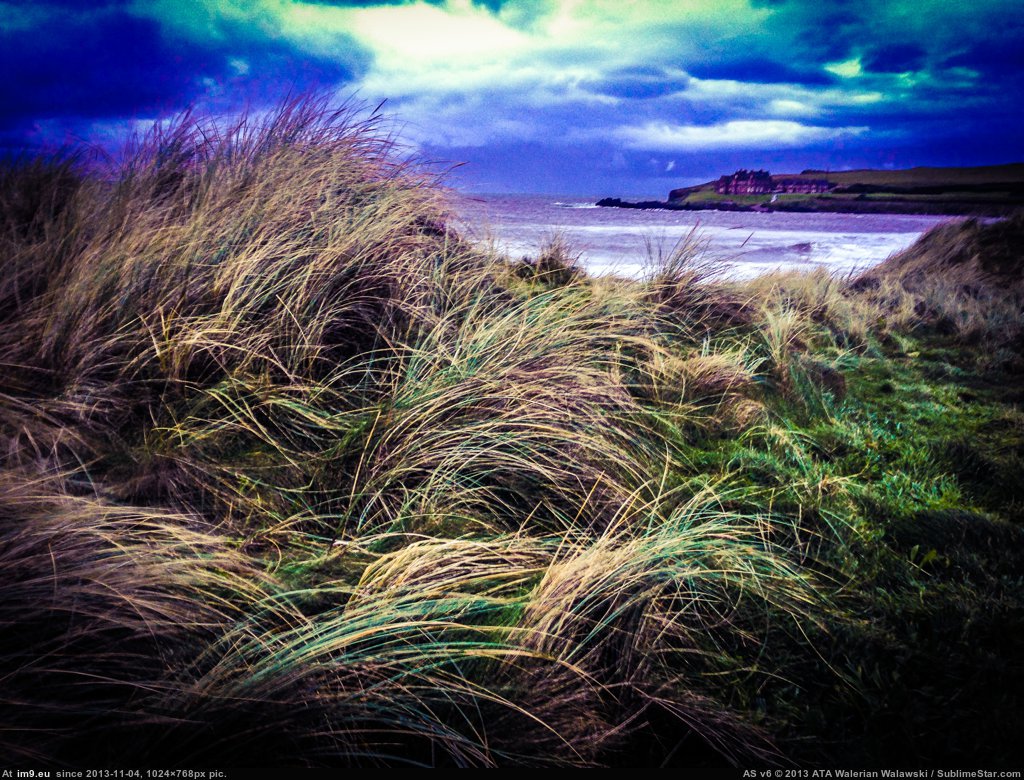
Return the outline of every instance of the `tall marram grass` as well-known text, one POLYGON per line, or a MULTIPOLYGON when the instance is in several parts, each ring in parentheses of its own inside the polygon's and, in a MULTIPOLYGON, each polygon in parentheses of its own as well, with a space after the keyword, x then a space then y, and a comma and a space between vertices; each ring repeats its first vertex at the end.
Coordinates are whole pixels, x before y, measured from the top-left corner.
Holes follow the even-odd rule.
POLYGON ((433 175, 402 160, 378 117, 302 99, 228 126, 188 115, 136 141, 116 166, 73 155, 15 163, 0 174, 0 456, 2 460, 0 741, 15 762, 213 764, 590 764, 623 761, 781 760, 755 694, 819 652, 814 645, 827 604, 821 582, 792 560, 770 518, 686 489, 687 437, 718 419, 762 420, 763 363, 782 364, 810 322, 787 302, 765 308, 703 278, 678 247, 645 283, 597 281, 550 257, 527 274, 447 230, 445 198, 433 175))
POLYGON ((913 246, 860 275, 852 284, 853 290, 880 314, 886 327, 891 331, 932 328, 965 344, 984 347, 981 363, 1000 362, 996 358, 1001 355, 1019 368, 1019 349, 1024 331, 1024 262, 1020 249, 1024 232, 1024 211, 988 225, 974 219, 938 225, 913 246))

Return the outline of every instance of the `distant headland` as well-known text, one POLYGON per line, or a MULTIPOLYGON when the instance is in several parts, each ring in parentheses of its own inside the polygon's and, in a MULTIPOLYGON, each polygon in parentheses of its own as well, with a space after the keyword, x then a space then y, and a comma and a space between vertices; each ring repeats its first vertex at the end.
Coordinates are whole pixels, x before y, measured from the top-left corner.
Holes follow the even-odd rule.
POLYGON ((1005 216, 1024 207, 1024 162, 1003 165, 953 168, 921 167, 899 170, 863 169, 837 172, 808 169, 796 174, 772 174, 768 171, 743 169, 697 186, 672 189, 666 201, 629 202, 616 198, 605 198, 597 202, 598 206, 645 209, 873 213, 1005 216))

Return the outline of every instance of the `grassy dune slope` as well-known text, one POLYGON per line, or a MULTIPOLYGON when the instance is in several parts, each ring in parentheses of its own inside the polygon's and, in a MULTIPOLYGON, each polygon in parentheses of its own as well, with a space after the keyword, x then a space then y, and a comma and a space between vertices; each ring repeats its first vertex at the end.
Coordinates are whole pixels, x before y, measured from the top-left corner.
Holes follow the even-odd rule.
MULTIPOLYGON (((823 275, 766 277, 741 286, 715 282, 700 263, 699 241, 652 253, 643 283, 589 278, 557 241, 533 261, 514 263, 468 244, 447 229, 444 196, 429 176, 396 160, 376 123, 305 100, 228 129, 188 118, 147 138, 113 171, 74 157, 14 162, 0 172, 0 589, 0 752, 16 764, 117 765, 591 765, 1020 763, 1024 533, 1020 527, 1024 418, 1014 384, 1022 369, 1020 289, 990 284, 984 274, 897 260, 852 285, 823 275)), ((989 228, 963 227, 933 234, 921 250, 941 254, 948 241, 983 242, 989 228)), ((1020 257, 1020 221, 1005 229, 1008 251, 1020 257)))

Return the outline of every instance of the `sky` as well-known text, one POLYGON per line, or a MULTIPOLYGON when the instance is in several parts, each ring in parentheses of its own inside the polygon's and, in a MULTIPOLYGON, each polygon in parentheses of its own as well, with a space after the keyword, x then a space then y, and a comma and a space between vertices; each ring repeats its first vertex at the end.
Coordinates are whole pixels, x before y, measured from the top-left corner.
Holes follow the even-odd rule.
POLYGON ((376 106, 381 100, 410 155, 454 167, 448 182, 469 191, 664 198, 669 189, 709 180, 742 167, 794 173, 805 169, 902 168, 920 165, 980 165, 1024 161, 1024 20, 1019 0, 448 0, 347 1, 343 0, 0 0, 0 149, 46 148, 83 141, 111 145, 136 130, 190 107, 220 115, 270 105, 290 93, 315 90, 376 106))

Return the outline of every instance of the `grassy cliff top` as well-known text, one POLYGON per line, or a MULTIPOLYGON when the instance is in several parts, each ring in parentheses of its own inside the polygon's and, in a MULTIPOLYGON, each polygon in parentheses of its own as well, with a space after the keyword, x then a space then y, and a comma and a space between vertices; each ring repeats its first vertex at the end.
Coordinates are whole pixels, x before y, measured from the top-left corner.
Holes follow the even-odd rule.
POLYGON ((916 167, 908 169, 890 170, 860 169, 845 171, 831 171, 805 170, 798 174, 773 174, 773 178, 799 178, 816 179, 823 178, 840 185, 866 184, 871 185, 905 187, 945 187, 952 190, 965 185, 1024 183, 1024 162, 1000 165, 965 167, 916 167))
MULTIPOLYGON (((1000 165, 963 167, 918 167, 894 170, 858 169, 843 171, 832 171, 809 169, 796 173, 771 173, 772 179, 801 179, 814 180, 825 179, 835 184, 846 187, 854 185, 889 186, 900 188, 917 187, 937 187, 955 191, 959 188, 991 184, 1024 184, 1024 163, 1012 163, 1000 165)), ((717 179, 687 188, 680 188, 678 192, 714 189, 717 179)))

